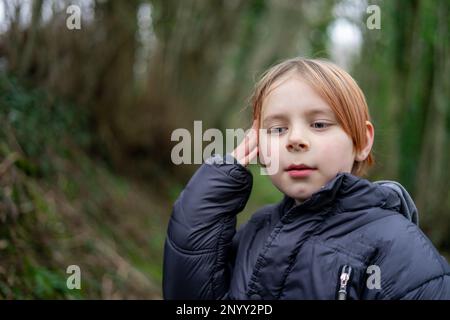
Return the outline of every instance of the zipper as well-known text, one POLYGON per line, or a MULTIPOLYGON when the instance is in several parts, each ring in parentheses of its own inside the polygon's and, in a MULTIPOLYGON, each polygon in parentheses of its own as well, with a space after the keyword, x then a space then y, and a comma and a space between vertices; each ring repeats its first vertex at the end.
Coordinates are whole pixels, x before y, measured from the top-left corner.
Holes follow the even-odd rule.
POLYGON ((350 279, 351 274, 352 270, 351 266, 347 265, 344 265, 341 270, 340 277, 339 276, 340 283, 340 287, 338 293, 338 300, 346 300, 347 298, 347 286, 350 279))

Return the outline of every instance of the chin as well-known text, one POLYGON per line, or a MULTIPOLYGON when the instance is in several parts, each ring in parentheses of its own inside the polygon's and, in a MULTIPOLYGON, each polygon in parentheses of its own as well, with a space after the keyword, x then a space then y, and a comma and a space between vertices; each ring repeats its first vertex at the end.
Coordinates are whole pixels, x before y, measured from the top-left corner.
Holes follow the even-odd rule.
POLYGON ((308 190, 290 190, 284 193, 290 197, 296 199, 299 201, 303 201, 309 198, 310 198, 313 193, 308 190))

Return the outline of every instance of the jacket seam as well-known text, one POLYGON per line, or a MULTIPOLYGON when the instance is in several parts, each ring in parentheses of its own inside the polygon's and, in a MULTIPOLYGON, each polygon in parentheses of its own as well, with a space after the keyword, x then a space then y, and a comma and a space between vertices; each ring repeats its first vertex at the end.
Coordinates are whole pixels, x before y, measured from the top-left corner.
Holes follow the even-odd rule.
POLYGON ((412 225, 407 226, 407 231, 414 234, 419 240, 425 250, 427 250, 433 253, 432 257, 437 264, 445 274, 446 270, 440 255, 436 248, 429 243, 425 237, 423 233, 417 226, 412 224, 412 225))
MULTIPOLYGON (((225 221, 231 218, 229 217, 225 217, 220 220, 220 225, 221 225, 217 243, 214 249, 215 254, 216 253, 214 261, 214 266, 212 271, 211 280, 211 290, 214 298, 215 296, 216 298, 216 291, 217 281, 216 276, 217 272, 219 269, 218 264, 219 252, 219 248, 224 245, 223 237, 224 227, 227 221, 225 221)), ((225 273, 226 263, 224 263, 224 271, 225 273)), ((226 257, 224 257, 224 262, 226 259, 226 257)), ((225 254, 225 252, 222 253, 225 254)))
MULTIPOLYGON (((198 250, 191 250, 182 248, 179 246, 174 244, 176 243, 172 240, 171 241, 179 250, 179 251, 187 254, 191 254, 197 252, 199 253, 197 254, 207 254, 215 251, 216 250, 216 246, 210 248, 198 250)), ((179 203, 179 207, 181 211, 183 216, 185 215, 185 211, 183 205, 183 201, 180 201, 179 203)), ((221 223, 224 218, 220 218, 218 223, 221 223)), ((170 234, 169 232, 168 238, 170 238, 170 234)), ((222 213, 227 213, 225 212, 224 212, 222 213)))
POLYGON ((311 230, 311 234, 304 240, 302 244, 298 246, 292 254, 289 259, 289 264, 284 273, 282 278, 281 287, 277 295, 276 294, 276 298, 278 301, 283 293, 283 292, 286 285, 286 281, 288 276, 291 272, 297 260, 298 256, 298 254, 303 246, 313 237, 316 232, 320 227, 322 225, 323 221, 317 225, 317 226, 311 230))
POLYGON ((246 173, 246 175, 242 177, 242 179, 234 177, 234 176, 230 174, 231 170, 226 172, 219 167, 224 166, 226 165, 223 165, 219 166, 216 164, 205 164, 212 167, 223 175, 230 178, 236 182, 242 183, 243 184, 247 184, 251 181, 249 181, 251 175, 249 171, 246 168, 236 164, 226 164, 238 169, 238 170, 246 173))
MULTIPOLYGON (((337 253, 342 254, 358 261, 363 265, 368 265, 369 257, 366 257, 350 251, 346 249, 339 245, 329 245, 320 239, 316 238, 317 239, 309 239, 317 244, 332 250, 336 252, 337 253)), ((377 248, 369 246, 366 244, 363 245, 367 247, 366 248, 374 249, 375 250, 377 248)))
POLYGON ((273 231, 273 235, 269 242, 267 243, 263 249, 263 251, 258 257, 256 261, 254 269, 250 278, 249 289, 247 292, 248 295, 255 294, 260 294, 259 290, 256 285, 258 276, 259 276, 260 270, 264 265, 265 260, 265 255, 273 242, 278 236, 285 225, 283 224, 279 226, 278 226, 276 230, 273 231))
POLYGON ((167 239, 170 243, 173 248, 177 251, 183 254, 190 255, 203 255, 210 254, 215 252, 216 248, 203 249, 199 250, 194 250, 184 249, 180 247, 168 236, 167 239))
MULTIPOLYGON (((245 187, 245 192, 250 186, 251 188, 252 178, 251 173, 244 167, 238 164, 232 164, 230 165, 236 167, 241 171, 246 172, 246 175, 241 179, 237 178, 230 174, 231 170, 227 172, 221 170, 219 166, 215 164, 206 164, 212 166, 215 170, 219 172, 224 176, 231 179, 235 182, 240 184, 245 187)), ((240 211, 248 200, 250 194, 247 194, 242 197, 236 210, 240 211)))
POLYGON ((409 290, 405 293, 401 295, 400 296, 398 299, 402 299, 403 298, 410 293, 424 286, 432 281, 433 281, 446 276, 450 276, 450 271, 449 273, 445 273, 427 280, 423 282, 419 285, 415 287, 414 288, 409 290))

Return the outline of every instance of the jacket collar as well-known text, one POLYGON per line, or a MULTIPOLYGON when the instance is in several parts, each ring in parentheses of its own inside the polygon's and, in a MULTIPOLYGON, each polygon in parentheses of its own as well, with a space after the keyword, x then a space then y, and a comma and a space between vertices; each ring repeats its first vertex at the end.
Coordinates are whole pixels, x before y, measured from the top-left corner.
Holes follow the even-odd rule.
POLYGON ((309 198, 299 205, 295 205, 295 200, 286 194, 280 204, 280 212, 282 216, 285 215, 293 217, 303 213, 325 213, 330 212, 337 213, 360 210, 375 207, 393 210, 400 212, 401 206, 401 200, 396 192, 392 189, 379 184, 373 183, 367 180, 353 175, 349 173, 340 173, 309 198))

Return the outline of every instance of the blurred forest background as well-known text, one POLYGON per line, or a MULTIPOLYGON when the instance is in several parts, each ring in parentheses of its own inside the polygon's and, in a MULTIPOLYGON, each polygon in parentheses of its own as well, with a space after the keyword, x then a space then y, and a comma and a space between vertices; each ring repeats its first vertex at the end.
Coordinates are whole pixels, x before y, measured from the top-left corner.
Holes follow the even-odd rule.
MULTIPOLYGON (((172 204, 198 165, 174 165, 171 161, 171 132, 177 128, 186 128, 193 133, 193 120, 203 120, 203 128, 248 128, 252 120, 248 99, 259 75, 268 67, 286 58, 300 56, 329 58, 347 69, 355 78, 366 94, 376 130, 374 151, 377 164, 368 179, 396 179, 410 191, 419 209, 421 228, 448 259, 450 251, 449 141, 450 131, 449 1, 445 0, 210 0, 82 0, 0 0, 0 298, 113 299, 161 299, 163 243, 172 204), (68 290, 66 267, 77 264, 81 269, 81 290, 68 290), (71 14, 66 11, 69 5, 77 5, 81 11, 81 29, 70 30, 66 24, 71 14), (381 29, 368 29, 368 20, 374 12, 366 12, 371 4, 380 8, 381 29)), ((254 176, 253 193, 238 223, 244 221, 257 207, 281 200, 281 195, 256 168, 251 166, 254 176)))

